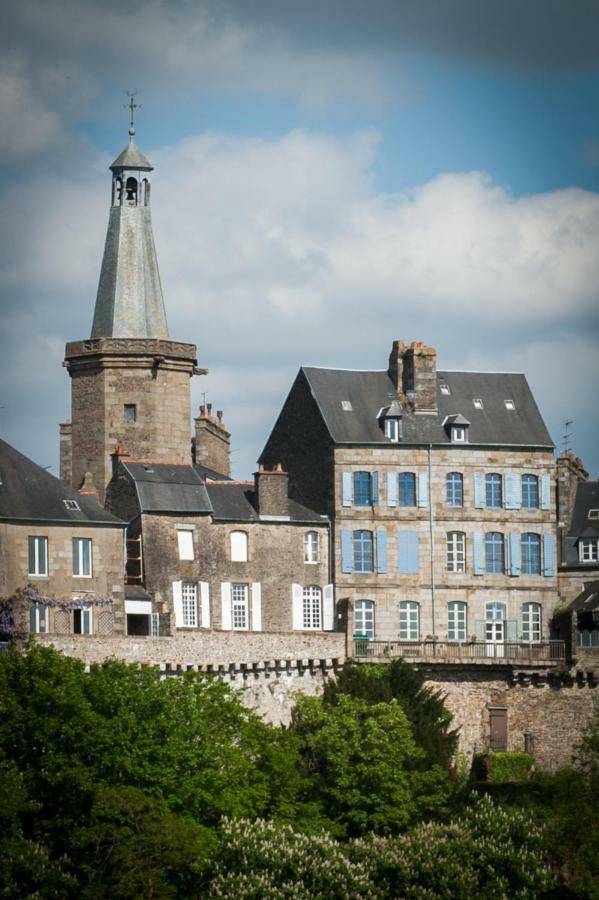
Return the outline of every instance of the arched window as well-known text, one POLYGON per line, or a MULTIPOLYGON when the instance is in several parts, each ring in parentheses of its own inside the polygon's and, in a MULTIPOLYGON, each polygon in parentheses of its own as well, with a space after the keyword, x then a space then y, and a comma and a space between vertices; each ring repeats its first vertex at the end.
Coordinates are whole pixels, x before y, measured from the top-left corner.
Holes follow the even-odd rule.
POLYGON ((447 473, 446 482, 446 491, 447 505, 451 507, 463 507, 463 477, 461 473, 455 472, 447 473))
POLYGON ((529 474, 524 474, 521 481, 522 487, 522 508, 535 509, 539 507, 539 496, 538 479, 536 476, 529 474))
POLYGON ((419 640, 419 603, 412 601, 401 601, 399 605, 399 636, 400 640, 410 640, 414 641, 419 640))
POLYGON ((357 600, 355 604, 354 615, 354 635, 357 637, 363 637, 371 640, 374 639, 374 602, 371 600, 357 600))
POLYGON ((522 605, 522 640, 528 642, 539 642, 541 639, 541 604, 533 602, 529 602, 522 605))
POLYGON ((537 575, 541 575, 541 540, 540 535, 532 533, 524 533, 521 537, 521 568, 522 574, 537 575))
POLYGON ((490 474, 487 474, 485 479, 486 495, 486 506, 489 508, 501 508, 502 504, 502 476, 499 474, 494 473, 490 474))
POLYGON ((448 621, 447 630, 448 640, 454 642, 464 642, 467 638, 467 603, 460 601, 453 601, 448 604, 448 621))
POLYGON ((354 484, 354 505, 359 506, 370 506, 372 501, 372 481, 370 473, 365 471, 354 472, 353 480, 354 484))
POLYGON ((373 535, 372 531, 364 530, 357 530, 353 532, 353 567, 355 572, 373 572, 373 535))
POLYGON ((458 531, 447 532, 447 570, 450 572, 465 572, 465 559, 466 537, 465 533, 458 531))
POLYGON ((248 558, 248 537, 246 532, 242 531, 232 531, 230 534, 231 556, 231 561, 247 562, 248 558))
POLYGON ((414 473, 403 472, 399 474, 399 507, 416 507, 416 477, 414 473))
POLYGON ((321 589, 317 586, 313 586, 304 587, 302 596, 303 604, 302 618, 304 629, 317 630, 321 629, 322 625, 322 594, 321 589))
POLYGON ((315 531, 310 531, 305 533, 304 538, 304 559, 305 563, 314 564, 320 562, 320 535, 315 531))
POLYGON ((496 532, 489 532, 485 534, 485 570, 487 574, 504 574, 505 568, 504 537, 502 533, 496 532))

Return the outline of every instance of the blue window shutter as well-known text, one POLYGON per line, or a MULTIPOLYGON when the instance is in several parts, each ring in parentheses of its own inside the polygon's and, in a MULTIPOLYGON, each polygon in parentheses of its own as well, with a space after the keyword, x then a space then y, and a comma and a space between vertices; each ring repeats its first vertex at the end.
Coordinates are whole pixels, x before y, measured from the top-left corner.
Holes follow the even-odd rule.
POLYGON ((377 555, 377 573, 387 573, 388 569, 387 564, 387 534, 385 529, 380 529, 376 531, 377 539, 377 545, 376 549, 377 555))
POLYGON ((379 505, 379 473, 376 471, 371 474, 371 501, 373 505, 379 505))
POLYGON ((545 533, 543 536, 543 545, 544 555, 543 564, 544 562, 543 571, 544 576, 551 576, 554 574, 553 551, 553 533, 545 533))
POLYGON ((419 553, 418 532, 414 531, 398 531, 398 571, 402 574, 417 574, 419 571, 419 553))
POLYGON ((485 563, 484 540, 482 532, 473 532, 473 575, 483 575, 485 572, 485 563))
POLYGON ((342 474, 342 505, 345 507, 351 507, 353 502, 353 477, 351 472, 344 471, 342 474))
POLYGON ((519 576, 521 573, 521 538, 520 534, 514 533, 510 533, 508 538, 509 550, 509 567, 508 574, 511 576, 519 576))
POLYGON ((423 508, 428 507, 428 472, 418 473, 418 507, 423 508))
POLYGON ((398 500, 398 477, 396 472, 392 471, 387 471, 387 505, 390 507, 396 507, 398 500))
POLYGON ((350 530, 341 529, 341 550, 342 572, 345 573, 349 573, 353 572, 353 551, 352 534, 350 530))
POLYGON ((551 485, 550 476, 546 474, 541 476, 541 509, 550 509, 550 487, 551 485))
POLYGON ((475 473, 474 478, 474 485, 475 507, 478 508, 485 508, 485 478, 483 473, 475 473))
POLYGON ((519 474, 507 474, 504 481, 505 489, 505 509, 520 509, 521 505, 521 479, 519 474))

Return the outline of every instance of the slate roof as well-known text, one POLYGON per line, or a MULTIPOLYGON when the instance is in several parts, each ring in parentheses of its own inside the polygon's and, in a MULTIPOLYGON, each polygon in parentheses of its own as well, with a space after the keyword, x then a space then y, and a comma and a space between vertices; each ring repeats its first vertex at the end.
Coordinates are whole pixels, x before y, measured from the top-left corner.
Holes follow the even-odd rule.
POLYGON ((134 141, 134 135, 130 135, 130 141, 126 148, 119 154, 110 167, 111 170, 124 169, 124 168, 148 171, 153 171, 153 167, 147 158, 134 141))
MULTIPOLYGON (((261 521, 256 508, 256 501, 253 483, 238 483, 234 482, 217 484, 207 482, 206 487, 214 510, 213 514, 215 520, 247 522, 261 521)), ((325 524, 328 520, 312 510, 290 499, 289 504, 289 521, 293 523, 312 523, 325 524)), ((275 525, 277 520, 266 520, 273 521, 275 525)))
MULTIPOLYGON (((438 415, 404 415, 402 444, 450 444, 450 435, 442 424, 448 416, 463 415, 470 423, 468 438, 471 445, 535 446, 551 449, 553 445, 524 375, 516 373, 477 373, 442 370, 437 372, 437 382, 449 385, 450 395, 443 394, 438 387, 438 415), (475 409, 473 399, 483 400, 483 409, 475 409), (507 410, 504 400, 513 400, 515 409, 507 410)), ((342 444, 391 443, 380 428, 377 415, 382 408, 388 406, 396 391, 386 371, 363 371, 302 367, 302 372, 322 413, 324 422, 334 442, 342 444), (352 411, 345 411, 341 405, 344 400, 350 400, 352 411)))
POLYGON ((571 603, 568 608, 579 613, 593 612, 599 610, 599 581, 595 580, 585 585, 584 589, 571 603))
POLYGON ((217 471, 198 463, 194 463, 193 467, 203 480, 222 481, 231 481, 232 479, 228 476, 224 474, 216 472, 217 471))
POLYGON ((122 459, 120 463, 135 483, 139 504, 141 512, 157 512, 208 513, 212 512, 212 507, 202 478, 192 465, 180 465, 160 463, 128 462, 122 459))
POLYGON ((123 527, 125 523, 106 511, 92 496, 80 494, 18 451, 0 438, 0 520, 65 524, 99 525, 119 527, 123 527), (63 500, 76 501, 78 509, 67 509, 63 500))
POLYGON ((578 484, 571 522, 568 532, 569 537, 599 537, 599 518, 589 519, 589 509, 599 509, 599 481, 590 481, 578 484))

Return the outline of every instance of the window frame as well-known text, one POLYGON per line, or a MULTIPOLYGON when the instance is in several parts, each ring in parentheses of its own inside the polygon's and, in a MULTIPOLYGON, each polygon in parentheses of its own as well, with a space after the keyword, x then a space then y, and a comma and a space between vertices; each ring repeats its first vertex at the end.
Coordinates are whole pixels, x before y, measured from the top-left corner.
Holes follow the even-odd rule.
POLYGON ((389 417, 384 420, 384 432, 386 437, 393 442, 399 442, 401 434, 400 423, 400 419, 395 417, 389 417))
POLYGON ((464 504, 464 492, 463 488, 464 484, 463 474, 460 472, 449 472, 446 476, 446 505, 451 508, 463 508, 464 504))
POLYGON ((197 582, 191 581, 181 581, 181 617, 182 627, 191 628, 195 628, 199 627, 198 591, 198 586, 197 582))
POLYGON ((458 530, 453 530, 446 533, 446 567, 448 572, 453 573, 466 573, 466 536, 465 532, 458 530))
POLYGON ((123 420, 126 425, 135 424, 137 421, 137 403, 123 403, 123 420))
POLYGON ((416 601, 400 601, 399 606, 399 640, 408 641, 420 641, 420 604, 416 601))
POLYGON ((231 583, 231 626, 232 630, 241 631, 249 631, 249 585, 246 583, 231 583), (240 612, 243 612, 243 618, 240 617, 240 612))
POLYGON ((591 564, 599 561, 599 539, 595 538, 580 537, 578 542, 579 552, 579 562, 582 563, 591 564))
POLYGON ((468 606, 465 601, 450 601, 447 605, 447 638, 449 642, 456 643, 463 643, 467 641, 468 606))
POLYGON ((400 472, 398 475, 398 489, 397 506, 403 508, 415 508, 417 505, 417 484, 416 473, 412 472, 400 472), (408 502, 413 499, 413 502, 408 502))
POLYGON ((353 472, 353 505, 359 507, 368 507, 372 505, 372 473, 364 470, 353 472))
POLYGON ((320 563, 320 535, 318 531, 311 530, 304 533, 304 564, 314 565, 320 563))
POLYGON ((46 604, 38 603, 32 603, 29 608, 29 634, 44 634, 48 633, 48 609, 46 604), (32 629, 32 618, 34 627, 32 629))
POLYGON ((542 573, 542 540, 540 534, 532 532, 523 532, 520 537, 521 559, 521 575, 535 575, 540 576, 542 573), (531 547, 535 547, 534 552, 531 552, 531 547))
POLYGON ((28 535, 28 575, 32 577, 48 577, 48 536, 28 535), (40 564, 40 545, 44 548, 43 553, 44 571, 41 571, 40 564))
POLYGON ((524 473, 521 478, 521 507, 524 509, 538 509, 540 504, 539 480, 538 476, 528 473, 524 473))
POLYGON ((467 430, 466 426, 458 425, 451 425, 451 443, 467 443, 467 430))
POLYGON ((92 538, 82 537, 74 537, 72 540, 72 570, 73 577, 82 578, 91 578, 93 575, 93 547, 92 538), (88 559, 89 567, 89 571, 80 571, 85 568, 85 560, 84 545, 89 547, 88 559))
POLYGON ((81 608, 73 611, 73 631, 75 634, 88 635, 93 635, 93 610, 91 604, 84 604, 81 608), (79 625, 77 625, 77 621, 79 618, 79 625))
POLYGON ((485 533, 484 538, 485 562, 485 574, 492 575, 505 575, 505 535, 501 532, 491 531, 485 533), (495 547, 500 547, 500 555, 496 556, 495 547), (496 567, 499 563, 500 568, 496 567))
POLYGON ((357 529, 352 532, 352 547, 353 571, 357 573, 370 573, 374 572, 374 535, 373 531, 366 529, 357 529), (370 561, 370 568, 363 567, 370 561))
POLYGON ((492 509, 501 509, 503 506, 503 479, 500 473, 493 472, 485 474, 485 507, 492 509), (498 499, 499 502, 494 502, 498 499))
POLYGON ((322 630, 322 589, 317 585, 309 585, 302 588, 302 626, 303 630, 322 630))
POLYGON ((240 529, 234 529, 229 534, 229 542, 230 558, 232 562, 236 562, 247 563, 249 558, 249 537, 247 531, 240 529))
POLYGON ((176 526, 179 560, 188 561, 195 561, 195 546, 193 528, 176 526), (185 546, 190 540, 191 546, 185 546))
POLYGON ((369 599, 357 599, 354 605, 354 637, 363 637, 373 641, 375 633, 375 604, 373 600, 369 599), (357 626, 360 620, 360 627, 357 626))
POLYGON ((526 643, 540 643, 542 636, 542 604, 534 601, 528 601, 522 605, 522 621, 521 640, 526 643))

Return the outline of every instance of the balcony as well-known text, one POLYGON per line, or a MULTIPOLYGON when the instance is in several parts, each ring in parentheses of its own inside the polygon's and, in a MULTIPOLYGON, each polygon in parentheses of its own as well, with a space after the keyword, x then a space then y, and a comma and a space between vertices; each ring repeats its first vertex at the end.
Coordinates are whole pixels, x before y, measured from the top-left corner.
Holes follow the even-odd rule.
POLYGON ((353 657, 363 661, 369 660, 380 661, 388 659, 401 658, 414 662, 495 665, 540 665, 555 664, 565 660, 565 642, 557 640, 533 643, 525 643, 514 641, 497 642, 475 641, 461 643, 442 641, 381 641, 358 638, 353 640, 353 657))

